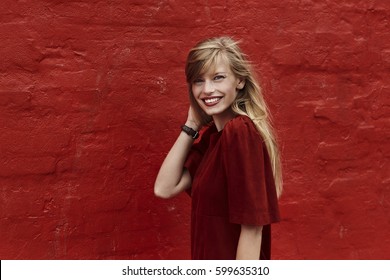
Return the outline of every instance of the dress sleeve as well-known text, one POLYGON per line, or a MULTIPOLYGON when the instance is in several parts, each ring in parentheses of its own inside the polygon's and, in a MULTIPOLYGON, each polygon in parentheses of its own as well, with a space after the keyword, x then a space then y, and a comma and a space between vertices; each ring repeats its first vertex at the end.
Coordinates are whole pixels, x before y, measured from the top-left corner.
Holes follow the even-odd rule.
POLYGON ((201 141, 193 144, 185 162, 184 167, 187 168, 191 176, 192 181, 194 177, 198 167, 203 157, 204 151, 203 147, 203 143, 201 141))
POLYGON ((251 225, 265 225, 280 221, 279 214, 278 201, 270 162, 265 145, 254 124, 248 117, 240 116, 228 122, 225 126, 222 140, 223 162, 227 180, 229 211, 229 220, 233 223, 251 225))
MULTIPOLYGON (((194 178, 197 170, 200 164, 207 149, 209 141, 210 135, 213 131, 213 127, 208 127, 202 132, 200 137, 192 146, 186 160, 184 164, 184 168, 185 168, 189 171, 192 181, 194 178)), ((191 195, 191 188, 186 192, 190 195, 191 195)))

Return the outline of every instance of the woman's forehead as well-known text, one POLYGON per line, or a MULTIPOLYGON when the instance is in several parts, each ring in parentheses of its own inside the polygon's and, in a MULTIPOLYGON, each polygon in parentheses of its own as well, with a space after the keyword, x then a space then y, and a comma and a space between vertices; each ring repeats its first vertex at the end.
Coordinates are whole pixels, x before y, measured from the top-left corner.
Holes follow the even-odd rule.
POLYGON ((218 73, 225 72, 223 73, 231 72, 230 67, 230 65, 227 58, 223 55, 218 55, 214 58, 216 59, 211 59, 205 63, 205 64, 200 74, 201 75, 215 75, 213 74, 218 73))

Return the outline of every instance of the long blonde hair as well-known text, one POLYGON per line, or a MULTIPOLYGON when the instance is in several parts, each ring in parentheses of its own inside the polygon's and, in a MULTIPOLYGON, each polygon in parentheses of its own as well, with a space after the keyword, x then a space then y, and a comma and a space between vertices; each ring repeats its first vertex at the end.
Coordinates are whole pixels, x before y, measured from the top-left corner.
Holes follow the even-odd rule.
POLYGON ((209 124, 213 119, 205 113, 200 107, 193 96, 192 87, 193 81, 211 67, 215 66, 217 60, 221 55, 225 57, 229 63, 232 71, 236 77, 245 80, 245 86, 239 91, 236 99, 232 105, 232 109, 236 114, 248 116, 254 123, 265 143, 270 159, 278 198, 281 195, 283 183, 279 150, 271 123, 271 119, 268 108, 262 94, 261 89, 255 77, 251 65, 245 55, 239 47, 237 42, 228 37, 221 37, 208 39, 197 44, 188 54, 185 70, 191 103, 199 120, 204 124, 209 124))

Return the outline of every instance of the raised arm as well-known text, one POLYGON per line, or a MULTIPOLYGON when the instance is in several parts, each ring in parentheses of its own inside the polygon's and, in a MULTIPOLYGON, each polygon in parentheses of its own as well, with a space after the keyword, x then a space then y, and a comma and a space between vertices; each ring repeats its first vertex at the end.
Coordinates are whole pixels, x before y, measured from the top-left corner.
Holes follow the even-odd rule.
MULTIPOLYGON (((170 198, 175 196, 191 186, 191 176, 187 169, 184 168, 184 164, 188 154, 194 141, 191 136, 187 135, 185 132, 181 132, 162 164, 156 179, 154 187, 154 192, 157 197, 166 198, 170 198)), ((200 128, 197 121, 193 118, 192 108, 190 107, 187 120, 185 124, 195 130, 199 130, 200 128)))

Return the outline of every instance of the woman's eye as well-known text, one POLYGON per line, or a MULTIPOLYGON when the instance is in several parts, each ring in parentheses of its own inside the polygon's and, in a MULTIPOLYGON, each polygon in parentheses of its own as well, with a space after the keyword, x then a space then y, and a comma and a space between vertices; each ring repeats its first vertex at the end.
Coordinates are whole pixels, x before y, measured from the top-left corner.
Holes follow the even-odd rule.
POLYGON ((221 80, 225 78, 225 76, 221 75, 216 75, 214 78, 214 80, 221 80))
POLYGON ((203 82, 203 80, 201 79, 195 79, 193 83, 195 84, 199 84, 203 82))

